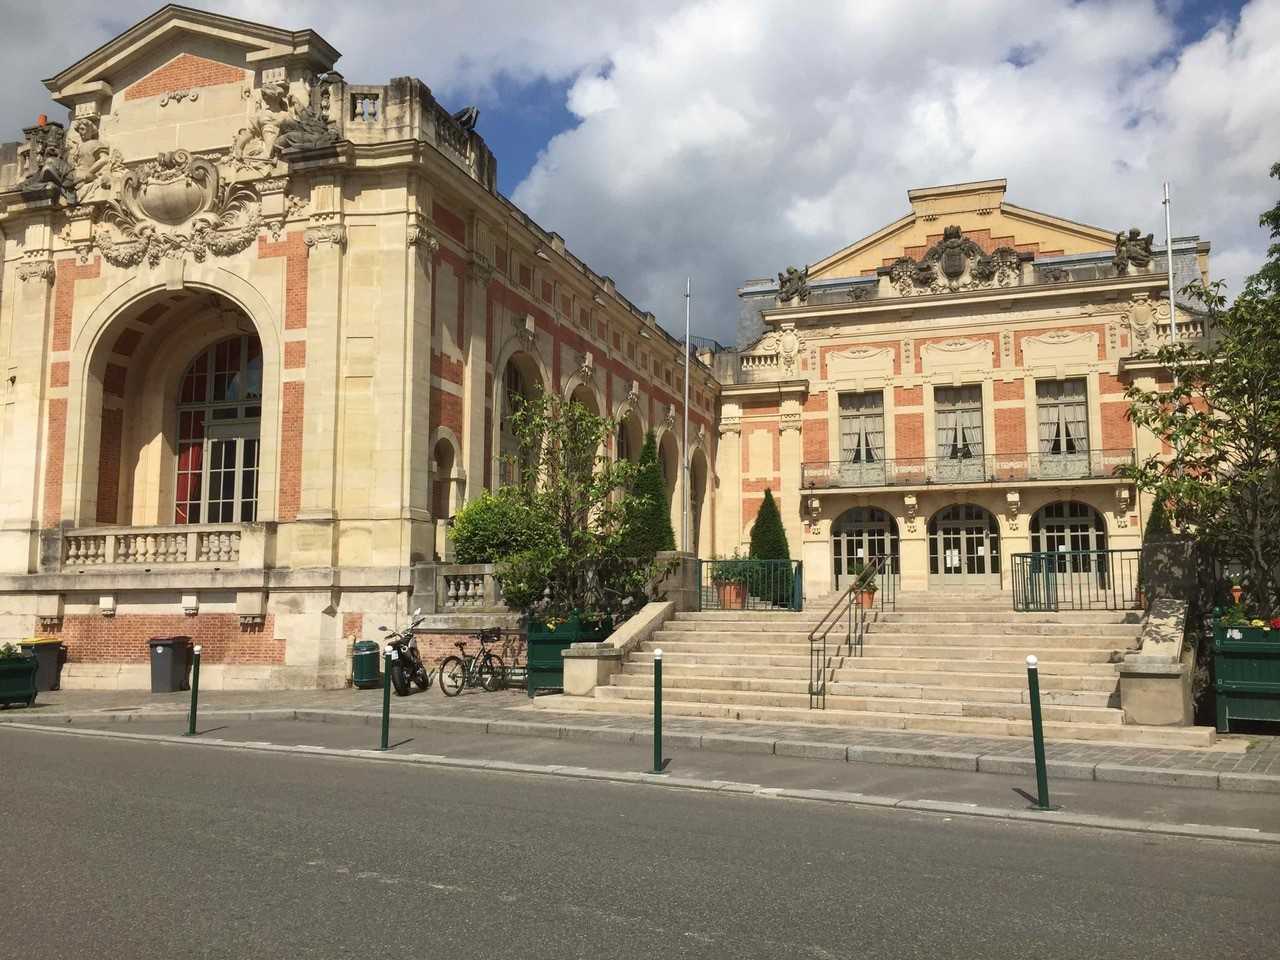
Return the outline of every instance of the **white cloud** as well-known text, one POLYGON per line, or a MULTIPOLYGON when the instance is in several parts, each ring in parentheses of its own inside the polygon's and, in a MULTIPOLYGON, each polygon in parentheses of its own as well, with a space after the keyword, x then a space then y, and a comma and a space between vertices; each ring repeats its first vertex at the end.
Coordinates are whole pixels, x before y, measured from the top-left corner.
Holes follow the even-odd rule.
MULTIPOLYGON (((344 53, 340 68, 357 83, 415 74, 450 103, 485 102, 497 78, 571 80, 567 106, 582 122, 552 140, 514 198, 635 300, 675 326, 682 320, 684 276, 694 276, 696 316, 702 332, 732 340, 737 285, 792 263, 811 262, 905 213, 908 187, 1004 175, 1015 203, 1109 227, 1139 224, 1160 234, 1160 181, 1173 183, 1175 232, 1200 234, 1214 242, 1213 269, 1236 289, 1266 248, 1257 213, 1274 203, 1277 187, 1266 171, 1280 156, 1280 126, 1275 121, 1275 64, 1280 62, 1280 0, 1252 0, 1236 25, 1221 25, 1179 50, 1170 6, 1155 3, 998 0, 977 4, 871 0, 785 4, 772 0, 670 0, 631 4, 568 0, 532 7, 524 0, 382 0, 376 3, 234 0, 200 5, 289 28, 314 27, 344 53)), ((59 0, 53 3, 0 0, 6 27, 0 41, 7 82, 0 90, 0 138, 11 139, 41 111, 57 115, 39 82, 156 9, 159 0, 59 0)))

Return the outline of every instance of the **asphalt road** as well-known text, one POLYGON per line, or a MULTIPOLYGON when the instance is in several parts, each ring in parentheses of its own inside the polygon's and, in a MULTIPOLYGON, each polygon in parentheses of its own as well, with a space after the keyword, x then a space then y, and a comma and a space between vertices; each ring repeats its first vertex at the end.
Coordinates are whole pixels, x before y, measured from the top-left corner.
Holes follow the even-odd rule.
POLYGON ((1173 954, 1273 958, 1280 927, 1275 902, 1280 883, 1280 850, 1256 845, 1159 838, 1023 823, 988 821, 519 776, 62 737, 0 728, 0 815, 5 821, 0 909, 0 954, 26 958, 278 957, 282 958, 853 957, 1159 957, 1173 954))

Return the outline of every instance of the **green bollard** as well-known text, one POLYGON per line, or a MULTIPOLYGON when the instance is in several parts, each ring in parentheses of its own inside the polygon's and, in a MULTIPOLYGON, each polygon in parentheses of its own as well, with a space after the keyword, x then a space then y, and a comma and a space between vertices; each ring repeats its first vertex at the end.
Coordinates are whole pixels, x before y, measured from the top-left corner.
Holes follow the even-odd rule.
POLYGON ((1026 657, 1029 687, 1031 716, 1038 796, 1037 803, 1038 808, 1044 810, 1050 809, 1039 687, 1038 676, 1038 660, 1033 654, 1026 657))
POLYGON ((202 647, 196 644, 193 648, 193 662, 191 686, 191 703, 189 713, 189 724, 186 736, 196 736, 199 683, 200 667, 202 647))
POLYGON ((660 774, 664 772, 662 749, 662 662, 663 654, 661 649, 656 649, 654 656, 654 721, 653 744, 653 773, 660 774))
POLYGON ((390 645, 386 645, 384 656, 383 683, 383 707, 382 714, 380 751, 388 751, 389 738, 390 684, 391 666, 393 658, 398 656, 390 645))

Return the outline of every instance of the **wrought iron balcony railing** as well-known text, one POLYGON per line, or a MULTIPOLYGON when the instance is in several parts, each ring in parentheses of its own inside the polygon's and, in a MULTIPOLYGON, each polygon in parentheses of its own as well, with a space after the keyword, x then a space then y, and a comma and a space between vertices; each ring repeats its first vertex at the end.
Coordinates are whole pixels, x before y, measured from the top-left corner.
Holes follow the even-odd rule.
POLYGON ((802 484, 807 489, 1034 482, 1112 478, 1120 468, 1135 463, 1133 448, 1118 448, 1086 451, 1068 454, 1018 453, 991 454, 965 458, 899 458, 867 462, 810 462, 802 464, 802 484))

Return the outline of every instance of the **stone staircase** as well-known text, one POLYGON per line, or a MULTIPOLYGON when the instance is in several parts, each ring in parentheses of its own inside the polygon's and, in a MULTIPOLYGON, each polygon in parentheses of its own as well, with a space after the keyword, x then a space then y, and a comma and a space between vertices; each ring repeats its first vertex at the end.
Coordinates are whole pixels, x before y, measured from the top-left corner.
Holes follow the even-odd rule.
POLYGON ((596 687, 594 697, 539 698, 538 707, 620 714, 652 714, 653 650, 663 649, 664 714, 764 722, 832 725, 889 731, 1030 737, 1030 724, 1025 657, 1034 653, 1040 660, 1041 704, 1047 739, 1205 748, 1215 740, 1211 727, 1144 727, 1126 724, 1119 703, 1119 660, 1138 643, 1142 623, 1136 610, 1034 614, 1013 612, 1008 593, 982 591, 899 593, 895 611, 878 612, 865 637, 862 656, 852 656, 839 626, 829 633, 829 664, 826 710, 809 709, 809 633, 832 603, 827 597, 799 612, 714 611, 678 614, 633 653, 608 685, 596 687))

